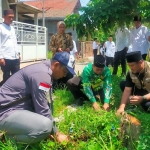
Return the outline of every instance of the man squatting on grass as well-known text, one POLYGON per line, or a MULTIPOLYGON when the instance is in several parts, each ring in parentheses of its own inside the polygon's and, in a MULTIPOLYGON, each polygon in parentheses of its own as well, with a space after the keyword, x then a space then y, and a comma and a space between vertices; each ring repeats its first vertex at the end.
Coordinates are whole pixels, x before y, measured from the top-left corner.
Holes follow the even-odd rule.
POLYGON ((128 73, 126 77, 126 81, 121 81, 120 86, 120 87, 123 92, 121 103, 119 109, 117 110, 117 114, 124 112, 125 107, 128 101, 129 100, 131 104, 136 105, 140 104, 145 111, 149 111, 150 103, 150 62, 144 61, 143 59, 140 51, 135 51, 137 52, 132 52, 127 54, 126 57, 128 65, 129 66, 131 70, 128 73))
POLYGON ((109 105, 112 89, 111 71, 110 70, 105 64, 105 58, 101 55, 96 55, 94 59, 94 63, 89 63, 89 64, 85 66, 81 75, 82 76, 77 77, 77 76, 69 80, 68 79, 67 85, 69 90, 70 90, 74 97, 79 103, 79 105, 81 105, 83 104, 83 100, 87 100, 88 98, 92 103, 92 105, 96 111, 100 109, 100 107, 96 101, 96 96, 99 95, 102 103, 103 103, 103 108, 104 110, 108 110, 109 109, 109 105))
POLYGON ((71 57, 68 52, 61 52, 54 55, 52 61, 48 60, 35 64, 23 68, 16 73, 11 76, 3 85, 0 89, 0 131, 4 131, 9 138, 13 138, 20 142, 29 143, 27 144, 38 142, 44 139, 53 134, 56 135, 56 140, 59 142, 68 141, 67 136, 59 132, 55 125, 52 114, 53 106, 52 93, 51 95, 52 87, 51 89, 53 79, 58 79, 64 77, 68 72, 75 74, 72 66, 72 62, 71 57))

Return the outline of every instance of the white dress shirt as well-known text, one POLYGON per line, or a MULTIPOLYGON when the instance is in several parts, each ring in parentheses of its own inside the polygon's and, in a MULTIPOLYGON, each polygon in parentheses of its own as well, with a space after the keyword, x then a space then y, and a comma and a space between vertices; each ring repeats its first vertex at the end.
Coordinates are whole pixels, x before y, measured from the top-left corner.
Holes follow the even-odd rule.
POLYGON ((76 44, 74 40, 72 40, 73 42, 73 48, 71 52, 70 50, 70 55, 73 55, 75 58, 75 55, 77 51, 77 49, 76 44))
POLYGON ((112 40, 112 42, 108 41, 106 42, 105 43, 106 51, 105 55, 108 57, 114 57, 114 56, 116 49, 115 44, 112 40))
POLYGON ((130 35, 130 41, 132 46, 132 50, 133 52, 136 51, 141 51, 141 54, 147 54, 149 47, 148 36, 150 36, 150 32, 148 28, 145 26, 141 25, 138 29, 135 28, 131 30, 130 35))
POLYGON ((126 28, 118 28, 118 30, 116 32, 116 51, 122 51, 125 47, 129 47, 130 41, 130 31, 126 28))
POLYGON ((5 58, 3 59, 8 59, 12 60, 20 58, 18 56, 17 40, 14 28, 10 25, 10 26, 3 23, 1 24, 0 25, 0 59, 5 58))
POLYGON ((98 45, 96 41, 93 41, 93 50, 96 49, 98 49, 98 45))

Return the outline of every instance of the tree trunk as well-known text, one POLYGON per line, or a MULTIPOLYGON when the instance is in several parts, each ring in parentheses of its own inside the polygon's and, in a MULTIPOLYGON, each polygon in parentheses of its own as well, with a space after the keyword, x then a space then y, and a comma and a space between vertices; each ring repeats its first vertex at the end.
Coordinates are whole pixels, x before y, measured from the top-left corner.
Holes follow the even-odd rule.
POLYGON ((125 115, 124 113, 121 119, 121 127, 120 138, 123 142, 123 145, 129 150, 136 150, 136 146, 134 142, 136 142, 138 140, 140 133, 140 129, 141 125, 139 121, 139 120, 134 117, 130 115, 125 113, 125 115))

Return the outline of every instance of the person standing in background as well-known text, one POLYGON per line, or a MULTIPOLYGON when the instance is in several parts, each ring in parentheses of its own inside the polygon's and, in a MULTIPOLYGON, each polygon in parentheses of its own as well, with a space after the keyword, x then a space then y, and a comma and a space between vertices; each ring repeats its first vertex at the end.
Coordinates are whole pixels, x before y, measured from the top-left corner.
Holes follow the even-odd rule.
POLYGON ((3 14, 4 16, 4 21, 0 26, 0 63, 3 74, 3 79, 0 84, 0 85, 4 85, 3 84, 10 76, 18 71, 19 71, 20 67, 20 53, 18 51, 17 43, 17 39, 14 28, 11 25, 14 19, 14 11, 11 9, 7 9, 9 10, 4 10, 3 14))
POLYGON ((97 56, 98 49, 97 38, 94 38, 93 45, 92 44, 93 50, 93 54, 95 59, 95 56, 97 56))
POLYGON ((78 53, 78 52, 77 48, 76 43, 73 39, 72 34, 71 32, 67 33, 71 36, 73 44, 73 48, 70 52, 70 55, 73 55, 75 59, 76 57, 78 59, 79 58, 78 53))
MULTIPOLYGON (((73 44, 71 36, 69 34, 65 33, 66 26, 64 22, 63 21, 59 21, 57 24, 57 26, 58 32, 54 35, 51 37, 50 44, 50 50, 52 51, 53 55, 53 56, 57 53, 65 51, 69 53, 70 55, 70 52, 73 48, 73 44)), ((65 87, 67 81, 73 77, 73 76, 69 71, 66 76, 60 79, 53 81, 53 87, 54 89, 59 88, 64 88, 64 85, 65 87)), ((72 61, 74 61, 74 58, 72 58, 72 61)), ((71 57, 73 57, 72 55, 71 57)))
POLYGON ((111 65, 113 68, 114 62, 113 64, 115 51, 116 47, 115 49, 115 43, 113 42, 113 38, 111 34, 108 39, 110 41, 105 42, 106 54, 105 52, 106 60, 106 66, 111 65))
POLYGON ((105 50, 104 43, 106 42, 103 42, 100 46, 100 54, 104 56, 105 56, 105 50))
POLYGON ((64 22, 63 21, 59 21, 57 24, 57 26, 58 32, 52 36, 50 42, 49 46, 51 51, 52 51, 53 55, 54 56, 56 52, 68 51, 66 52, 70 53, 70 52, 73 48, 73 44, 72 39, 70 35, 65 33, 66 26, 64 22))
POLYGON ((141 20, 142 20, 140 16, 134 16, 134 17, 133 21, 135 28, 132 29, 130 33, 130 42, 132 46, 132 52, 136 51, 140 51, 142 55, 142 57, 145 61, 146 59, 147 53, 148 53, 150 38, 150 33, 149 29, 145 26, 143 26, 141 20))
POLYGON ((113 75, 116 75, 118 70, 118 67, 121 61, 122 72, 122 76, 125 75, 126 75, 126 57, 125 57, 128 50, 129 45, 130 41, 130 32, 127 28, 123 27, 121 27, 117 29, 116 34, 116 50, 114 58, 114 64, 113 75))

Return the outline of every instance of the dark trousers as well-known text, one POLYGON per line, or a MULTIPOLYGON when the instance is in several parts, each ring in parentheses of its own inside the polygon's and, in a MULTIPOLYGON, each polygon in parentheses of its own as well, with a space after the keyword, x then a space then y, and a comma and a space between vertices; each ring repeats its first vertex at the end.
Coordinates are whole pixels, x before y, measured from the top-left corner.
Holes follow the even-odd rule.
POLYGON ((112 57, 107 57, 106 55, 106 66, 111 65, 113 68, 114 64, 114 58, 112 57))
POLYGON ((93 49, 93 51, 94 59, 97 55, 97 53, 98 49, 93 49))
POLYGON ((20 60, 18 59, 13 60, 5 59, 5 66, 1 66, 1 69, 3 73, 3 81, 1 81, 0 85, 1 85, 13 74, 20 70, 20 60))
POLYGON ((146 59, 147 54, 143 54, 142 56, 143 60, 147 60, 146 59))
POLYGON ((67 87, 66 84, 69 79, 73 78, 73 76, 69 71, 67 75, 65 75, 67 76, 60 79, 56 80, 53 81, 53 85, 52 85, 54 90, 59 89, 63 89, 67 87))
POLYGON ((125 47, 122 51, 115 52, 114 61, 114 65, 113 74, 116 75, 117 73, 119 64, 121 63, 122 70, 122 74, 126 74, 126 54, 127 52, 125 47))
MULTIPOLYGON (((140 91, 142 90, 135 88, 135 92, 133 93, 134 86, 132 89, 132 95, 135 94, 133 95, 142 96, 148 94, 148 92, 146 93, 145 91, 144 93, 140 91)), ((150 101, 146 101, 148 102, 142 102, 141 104, 142 108, 146 111, 149 111, 150 105, 150 101)), ((125 88, 125 82, 127 81, 121 81, 120 84, 120 88, 122 91, 123 92, 125 88)))
MULTIPOLYGON (((67 81, 67 85, 68 89, 69 89, 76 100, 80 99, 81 97, 82 99, 83 100, 88 100, 87 96, 82 92, 83 88, 82 86, 81 77, 73 77, 73 78, 67 81)), ((102 104, 103 102, 104 104, 104 99, 105 97, 103 89, 98 90, 100 91, 94 92, 93 90, 93 92, 95 96, 98 95, 100 96, 102 104)))

